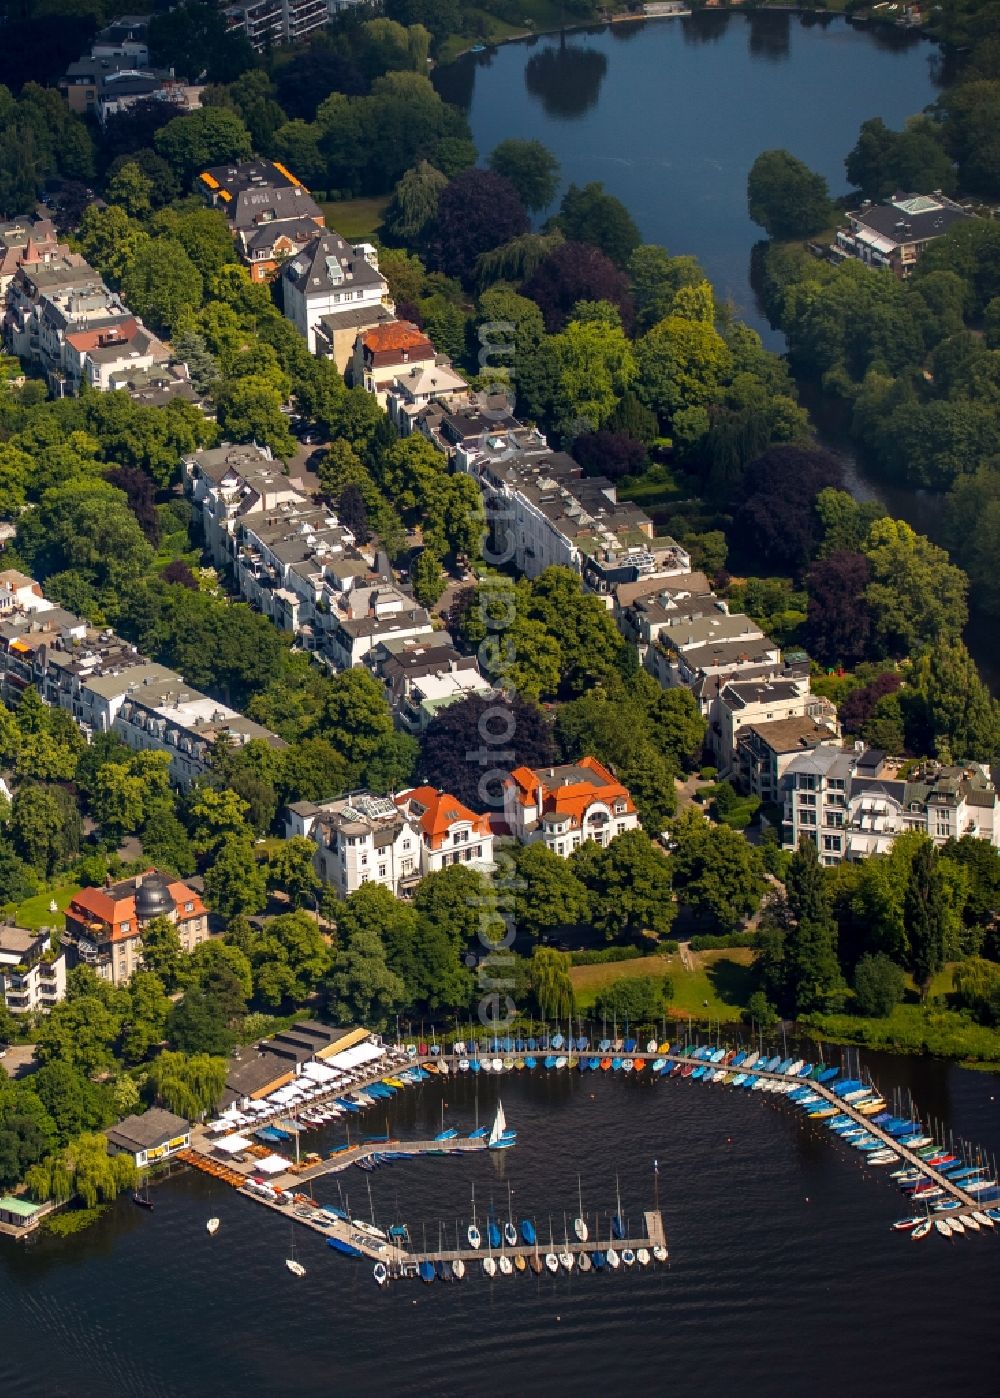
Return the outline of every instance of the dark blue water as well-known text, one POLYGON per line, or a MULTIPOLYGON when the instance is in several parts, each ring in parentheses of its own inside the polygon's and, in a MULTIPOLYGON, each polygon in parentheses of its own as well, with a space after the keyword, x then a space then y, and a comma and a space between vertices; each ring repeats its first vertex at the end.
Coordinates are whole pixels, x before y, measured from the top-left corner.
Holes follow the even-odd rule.
MULTIPOLYGON (((473 1181, 480 1223, 491 1203, 505 1217, 510 1183, 515 1217, 534 1216, 542 1242, 563 1237, 563 1216, 575 1214, 579 1173, 585 1210, 608 1213, 619 1174, 624 1212, 636 1223, 654 1198, 653 1158, 660 1158, 659 1188, 669 1236, 671 1267, 610 1275, 487 1278, 477 1271, 460 1286, 401 1282, 379 1292, 367 1264, 336 1257, 318 1237, 193 1171, 157 1187, 152 1215, 123 1202, 87 1235, 24 1249, 0 1245, 0 1392, 7 1398, 229 1398, 247 1394, 617 1394, 629 1391, 778 1396, 852 1394, 865 1385, 888 1397, 994 1391, 1000 1345, 994 1310, 1000 1289, 1000 1239, 991 1235, 914 1243, 888 1226, 905 1208, 889 1181, 790 1112, 755 1095, 693 1084, 539 1072, 479 1082, 480 1112, 485 1120, 498 1090, 520 1143, 504 1155, 404 1162, 369 1177, 352 1168, 341 1179, 355 1214, 368 1214, 367 1180, 378 1220, 406 1219, 418 1247, 466 1227, 473 1181), (283 1266, 293 1250, 308 1272, 298 1281, 283 1266), (223 1221, 214 1240, 203 1227, 213 1213, 223 1221)), ((883 1058, 874 1064, 883 1089, 906 1086, 959 1134, 999 1147, 996 1078, 941 1065, 883 1058)), ((403 1137, 440 1129, 442 1099, 449 1123, 470 1128, 475 1119, 474 1079, 432 1082, 393 1100, 391 1127, 403 1137)), ((316 1184, 317 1198, 338 1201, 336 1176, 316 1184)), ((372 1134, 385 1128, 385 1114, 377 1109, 368 1117, 372 1134)), ((324 1140, 343 1138, 340 1124, 324 1140)))
POLYGON ((864 120, 877 115, 895 127, 936 99, 933 73, 939 51, 915 35, 895 30, 854 29, 841 19, 824 26, 785 12, 729 16, 704 12, 690 18, 611 26, 591 34, 573 33, 503 46, 488 55, 468 56, 435 75, 443 94, 467 106, 475 143, 484 157, 505 137, 538 138, 559 158, 565 183, 599 180, 627 205, 647 241, 663 244, 674 254, 694 254, 702 261, 719 295, 731 298, 742 316, 777 346, 749 287, 749 251, 762 234, 746 215, 746 178, 753 161, 763 149, 784 147, 828 178, 834 196, 848 190, 843 162, 864 120))

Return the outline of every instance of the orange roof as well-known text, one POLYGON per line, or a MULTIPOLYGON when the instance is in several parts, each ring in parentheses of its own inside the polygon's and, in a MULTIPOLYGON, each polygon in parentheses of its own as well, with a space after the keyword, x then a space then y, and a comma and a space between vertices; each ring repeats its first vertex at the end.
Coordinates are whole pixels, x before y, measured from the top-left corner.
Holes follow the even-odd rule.
POLYGON ((408 321, 395 321, 384 325, 375 327, 363 334, 362 343, 365 349, 373 353, 426 347, 433 348, 430 341, 421 330, 408 321))
POLYGON ((395 798, 397 805, 416 818, 418 827, 431 848, 438 849, 454 823, 469 822, 478 834, 490 834, 489 816, 480 816, 465 806, 453 795, 426 785, 403 792, 395 798))
MULTIPOLYGON (((119 941, 138 935, 133 881, 128 879, 126 887, 98 888, 86 888, 74 895, 67 909, 68 913, 92 920, 98 920, 111 926, 111 941, 119 941), (121 925, 126 922, 130 925, 126 932, 121 925)), ((205 907, 198 895, 180 880, 169 882, 167 887, 179 910, 179 922, 205 914, 205 907), (194 904, 191 912, 182 912, 183 905, 189 902, 194 904)), ((155 873, 154 868, 144 873, 155 873)))
POLYGON ((102 338, 113 337, 108 343, 110 347, 119 343, 126 346, 136 334, 139 327, 134 317, 130 317, 112 326, 98 329, 75 332, 65 335, 65 341, 80 353, 88 352, 101 347, 102 338))
POLYGON ((593 774, 594 780, 581 780, 548 787, 544 771, 538 772, 524 766, 512 770, 511 777, 518 790, 518 795, 522 805, 540 805, 540 812, 581 821, 589 807, 596 802, 610 804, 623 799, 630 814, 635 808, 627 788, 622 785, 605 766, 591 756, 586 756, 574 765, 593 774))

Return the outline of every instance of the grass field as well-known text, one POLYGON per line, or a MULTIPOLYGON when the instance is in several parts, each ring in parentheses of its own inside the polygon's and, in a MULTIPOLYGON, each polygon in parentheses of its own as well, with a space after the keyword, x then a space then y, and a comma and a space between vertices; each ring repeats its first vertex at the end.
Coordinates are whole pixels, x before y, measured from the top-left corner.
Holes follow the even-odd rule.
POLYGON ((348 241, 369 237, 377 232, 389 202, 389 196, 325 202, 320 205, 326 217, 327 226, 334 229, 348 241))
POLYGON ((29 930, 35 930, 54 923, 61 925, 62 921, 61 915, 71 899, 79 891, 80 885, 69 883, 36 895, 19 905, 15 914, 15 921, 19 927, 29 930), (51 913, 48 905, 53 898, 57 902, 58 914, 51 913))
POLYGON ((611 982, 623 978, 648 976, 660 979, 668 976, 674 985, 668 1013, 700 1019, 735 1021, 740 1018, 741 1008, 755 987, 751 967, 753 953, 749 948, 691 954, 692 970, 686 969, 678 954, 574 967, 570 971, 579 1010, 584 1013, 591 1009, 600 990, 611 982))

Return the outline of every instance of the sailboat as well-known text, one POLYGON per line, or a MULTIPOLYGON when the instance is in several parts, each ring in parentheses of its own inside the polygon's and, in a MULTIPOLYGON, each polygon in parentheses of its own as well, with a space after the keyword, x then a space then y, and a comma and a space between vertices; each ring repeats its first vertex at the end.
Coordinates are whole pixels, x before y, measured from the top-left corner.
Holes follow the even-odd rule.
POLYGON ((611 1229, 613 1237, 618 1240, 623 1239, 625 1235, 620 1196, 620 1187, 619 1178, 616 1174, 616 1213, 611 1221, 611 1229))
POLYGON ((218 1230, 220 1226, 220 1220, 216 1217, 211 1217, 206 1224, 206 1230, 210 1235, 214 1235, 218 1230))
POLYGON ((289 1271, 299 1278, 306 1274, 306 1270, 304 1266, 296 1260, 291 1258, 286 1260, 285 1264, 289 1271))
POLYGON ((582 1186, 579 1174, 578 1176, 579 1214, 574 1220, 574 1231, 576 1236, 579 1241, 583 1242, 587 1241, 589 1235, 588 1228, 583 1216, 582 1201, 582 1186))
POLYGON ((480 1248, 482 1241, 480 1231, 476 1225, 474 1188, 474 1184, 472 1187, 472 1221, 467 1230, 467 1235, 470 1246, 477 1249, 480 1248))
POLYGON ((512 1211, 512 1194, 510 1182, 508 1185, 508 1193, 509 1215, 508 1221, 504 1225, 504 1236, 507 1246, 515 1246, 517 1242, 517 1232, 513 1222, 512 1211))
POLYGON ((514 1133, 508 1131, 506 1120, 501 1102, 498 1103, 496 1115, 487 1142, 488 1148, 492 1150, 500 1150, 509 1148, 513 1146, 516 1138, 514 1133))

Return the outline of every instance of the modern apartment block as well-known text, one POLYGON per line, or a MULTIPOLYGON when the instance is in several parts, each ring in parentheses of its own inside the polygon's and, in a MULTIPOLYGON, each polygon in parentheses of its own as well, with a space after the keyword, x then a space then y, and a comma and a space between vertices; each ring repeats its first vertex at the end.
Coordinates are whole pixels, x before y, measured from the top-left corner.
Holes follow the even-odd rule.
POLYGON ((66 991, 66 955, 53 941, 50 929, 29 930, 10 925, 0 926, 0 1002, 13 1014, 45 1012, 64 999, 66 991))

